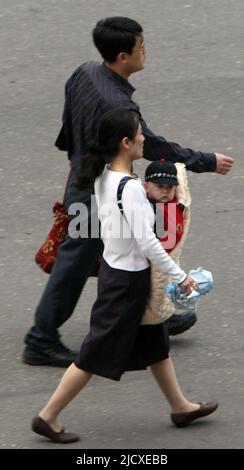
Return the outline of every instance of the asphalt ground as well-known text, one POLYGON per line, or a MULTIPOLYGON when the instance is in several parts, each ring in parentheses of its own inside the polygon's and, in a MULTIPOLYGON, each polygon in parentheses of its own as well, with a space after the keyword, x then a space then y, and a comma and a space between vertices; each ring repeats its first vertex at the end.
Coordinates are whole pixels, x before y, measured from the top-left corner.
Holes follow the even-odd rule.
MULTIPOLYGON (((243 157, 244 88, 243 83, 244 4, 241 0, 191 0, 187 2, 179 0, 120 1, 30 0, 10 1, 1 0, 0 29, 1 84, 0 89, 1 111, 1 152, 0 175, 1 198, 0 237, 0 282, 1 302, 0 335, 1 352, 0 357, 0 449, 51 449, 54 445, 30 432, 30 421, 50 396, 63 372, 60 368, 26 366, 21 362, 23 336, 32 323, 34 311, 48 277, 34 264, 34 254, 48 232, 52 221, 51 208, 54 201, 61 198, 68 169, 66 154, 58 151, 53 144, 60 127, 65 80, 82 61, 99 58, 92 43, 90 32, 97 20, 105 16, 122 15, 137 19, 143 25, 148 53, 145 69, 130 79, 137 89, 134 97, 140 104, 143 115, 151 129, 184 146, 209 151, 218 151, 235 156, 235 166, 227 177, 214 174, 188 174, 193 199, 191 231, 182 256, 182 267, 187 270, 201 265, 212 271, 215 281, 215 290, 201 301, 197 324, 188 332, 172 339, 172 355, 182 389, 191 400, 219 399, 220 407, 213 416, 186 429, 176 429, 170 424, 168 406, 148 371, 126 373, 120 383, 94 377, 89 385, 63 413, 62 419, 68 429, 81 435, 81 441, 67 447, 76 449, 243 449, 244 421, 243 394, 244 383, 243 262, 244 232, 243 203, 244 168, 243 157)), ((70 348, 77 349, 88 328, 90 310, 96 294, 96 281, 90 278, 72 318, 62 328, 63 340, 70 348)), ((146 162, 140 162, 136 168, 142 176, 146 162)))

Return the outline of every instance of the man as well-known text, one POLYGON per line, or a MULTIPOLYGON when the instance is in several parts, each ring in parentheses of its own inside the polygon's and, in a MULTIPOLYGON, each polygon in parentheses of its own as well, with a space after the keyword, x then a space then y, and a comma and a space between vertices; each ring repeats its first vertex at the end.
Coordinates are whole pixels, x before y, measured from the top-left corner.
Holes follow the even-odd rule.
MULTIPOLYGON (((134 73, 143 69, 145 60, 146 51, 143 39, 143 29, 136 21, 122 17, 111 17, 98 22, 93 32, 93 40, 104 61, 102 64, 97 62, 88 62, 83 64, 77 69, 66 83, 63 119, 63 125, 55 145, 61 150, 67 151, 71 164, 71 173, 65 195, 65 206, 67 211, 71 203, 81 202, 87 205, 90 217, 94 216, 90 201, 90 193, 86 191, 79 192, 76 187, 76 176, 80 161, 87 148, 96 135, 97 124, 101 115, 110 109, 117 107, 125 107, 136 111, 140 116, 143 132, 145 137, 144 154, 148 160, 158 160, 163 156, 173 161, 184 162, 188 170, 196 172, 215 171, 224 175, 230 170, 234 159, 220 154, 196 152, 190 149, 183 148, 176 143, 168 142, 162 137, 156 136, 147 126, 140 113, 139 106, 131 99, 134 89, 127 78, 134 73)), ((26 345, 23 356, 24 362, 34 365, 46 365, 66 367, 74 360, 76 353, 63 346, 57 329, 71 316, 86 281, 96 261, 97 257, 102 251, 102 243, 100 239, 90 238, 82 238, 74 239, 68 236, 59 250, 58 256, 48 282, 36 311, 35 324, 28 332, 25 338, 26 345)))

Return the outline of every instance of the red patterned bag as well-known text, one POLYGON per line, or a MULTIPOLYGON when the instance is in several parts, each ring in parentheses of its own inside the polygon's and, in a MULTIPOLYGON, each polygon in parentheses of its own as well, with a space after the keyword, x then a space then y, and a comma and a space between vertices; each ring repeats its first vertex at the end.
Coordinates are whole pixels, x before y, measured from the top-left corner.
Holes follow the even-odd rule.
MULTIPOLYGON (((44 272, 49 273, 51 272, 57 257, 57 252, 59 247, 63 243, 68 232, 68 223, 69 225, 68 215, 65 211, 64 204, 60 202, 56 202, 53 207, 54 218, 54 222, 52 227, 46 239, 37 252, 35 256, 35 261, 44 272)), ((90 277, 97 277, 100 265, 100 260, 98 259, 90 277)))
POLYGON ((44 272, 50 273, 52 269, 56 259, 57 253, 59 247, 63 242, 68 232, 68 216, 65 211, 63 203, 59 202, 56 202, 53 207, 54 218, 54 222, 52 227, 46 239, 37 252, 35 256, 35 261, 44 272))

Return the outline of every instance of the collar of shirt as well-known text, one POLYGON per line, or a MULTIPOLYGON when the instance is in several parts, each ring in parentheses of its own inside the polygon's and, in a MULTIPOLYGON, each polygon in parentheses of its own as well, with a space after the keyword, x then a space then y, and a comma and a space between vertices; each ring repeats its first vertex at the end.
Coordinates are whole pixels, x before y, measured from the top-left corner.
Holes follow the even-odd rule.
POLYGON ((129 81, 118 74, 112 70, 107 67, 104 63, 102 63, 102 67, 106 75, 115 82, 117 82, 124 90, 129 97, 131 97, 133 93, 134 93, 136 89, 133 86, 129 81))

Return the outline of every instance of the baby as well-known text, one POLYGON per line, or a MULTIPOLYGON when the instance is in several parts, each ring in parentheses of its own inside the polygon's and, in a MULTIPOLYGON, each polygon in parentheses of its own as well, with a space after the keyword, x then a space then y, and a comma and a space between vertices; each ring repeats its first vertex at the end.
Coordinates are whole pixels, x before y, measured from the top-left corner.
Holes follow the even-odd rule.
MULTIPOLYGON (((182 247, 188 233, 190 220, 190 211, 191 197, 189 191, 185 166, 179 163, 174 163, 162 159, 148 165, 145 172, 145 181, 144 185, 147 195, 155 210, 156 218, 155 231, 163 247, 178 264, 182 247), (163 228, 163 232, 161 235, 161 228, 163 228)), ((170 335, 176 335, 182 333, 190 328, 196 322, 197 318, 195 312, 181 312, 181 314, 175 314, 175 308, 173 304, 164 293, 163 286, 168 283, 169 279, 160 272, 155 266, 151 266, 151 295, 142 322, 156 324, 168 319, 168 330, 170 335)))

